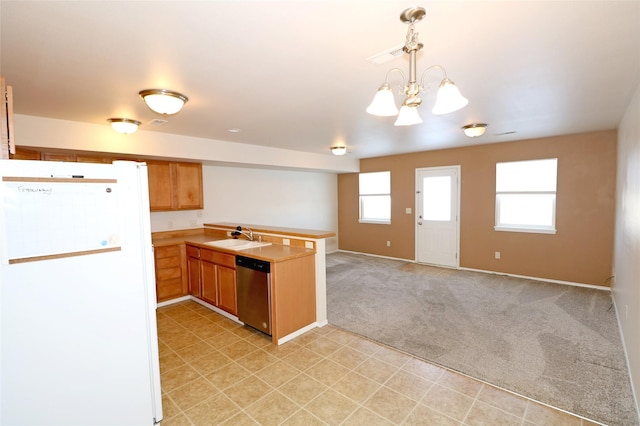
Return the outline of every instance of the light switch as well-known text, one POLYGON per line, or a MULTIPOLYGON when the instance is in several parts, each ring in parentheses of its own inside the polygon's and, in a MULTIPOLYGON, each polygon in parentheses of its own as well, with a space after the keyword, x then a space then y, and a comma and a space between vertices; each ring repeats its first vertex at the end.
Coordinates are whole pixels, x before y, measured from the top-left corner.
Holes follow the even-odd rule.
POLYGON ((408 207, 410 208, 406 208, 406 214, 411 214, 412 212, 412 208, 408 207))

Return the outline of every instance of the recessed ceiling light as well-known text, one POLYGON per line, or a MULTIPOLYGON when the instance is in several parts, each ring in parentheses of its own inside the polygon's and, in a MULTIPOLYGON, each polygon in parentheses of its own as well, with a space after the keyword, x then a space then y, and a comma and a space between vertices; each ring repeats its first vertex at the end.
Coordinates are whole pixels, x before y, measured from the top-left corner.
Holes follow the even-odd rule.
POLYGON ((230 128, 229 127, 228 132, 233 133, 239 133, 241 130, 238 128, 230 128))

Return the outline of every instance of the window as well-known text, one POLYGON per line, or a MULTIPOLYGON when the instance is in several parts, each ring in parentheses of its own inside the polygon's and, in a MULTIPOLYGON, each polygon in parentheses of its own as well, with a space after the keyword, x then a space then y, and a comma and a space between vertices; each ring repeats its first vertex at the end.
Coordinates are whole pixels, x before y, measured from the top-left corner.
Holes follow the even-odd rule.
POLYGON ((545 233, 555 233, 556 186, 557 180, 557 159, 545 159, 541 160, 496 163, 496 195, 495 230, 502 231, 545 233))
POLYGON ((390 171, 359 174, 359 221, 363 223, 391 223, 390 171))

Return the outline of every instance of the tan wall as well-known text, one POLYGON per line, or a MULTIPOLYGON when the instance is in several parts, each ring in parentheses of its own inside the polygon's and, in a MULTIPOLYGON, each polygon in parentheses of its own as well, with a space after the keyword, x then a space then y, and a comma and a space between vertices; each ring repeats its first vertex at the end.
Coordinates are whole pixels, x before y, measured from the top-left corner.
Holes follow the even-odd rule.
POLYGON ((614 229, 616 162, 616 130, 606 131, 529 140, 381 157, 361 160, 360 172, 391 170, 392 221, 391 225, 362 224, 358 223, 358 175, 354 173, 338 175, 339 249, 415 260, 414 215, 404 213, 408 206, 415 212, 415 172, 416 168, 456 165, 461 165, 460 222, 460 266, 469 268, 572 282, 606 286, 611 285, 608 279, 612 274, 612 260, 614 229), (558 157, 558 179, 556 220, 557 234, 494 232, 495 210, 495 166, 497 162, 526 160, 558 157), (493 258, 496 251, 502 252, 500 261, 493 258), (386 246, 386 241, 391 241, 391 247, 386 246))

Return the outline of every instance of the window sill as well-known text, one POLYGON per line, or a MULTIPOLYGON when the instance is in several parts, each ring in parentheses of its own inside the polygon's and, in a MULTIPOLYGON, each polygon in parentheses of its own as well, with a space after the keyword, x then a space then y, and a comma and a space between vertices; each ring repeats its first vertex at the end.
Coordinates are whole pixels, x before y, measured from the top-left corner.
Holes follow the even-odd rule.
POLYGON ((552 234, 556 234, 557 230, 548 228, 526 228, 514 227, 494 226, 494 231, 507 232, 514 232, 529 233, 552 234))
POLYGON ((359 219, 359 223, 370 224, 391 224, 391 221, 383 220, 371 220, 359 219))

